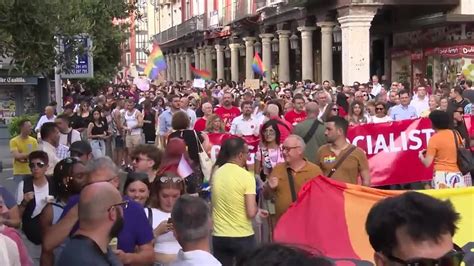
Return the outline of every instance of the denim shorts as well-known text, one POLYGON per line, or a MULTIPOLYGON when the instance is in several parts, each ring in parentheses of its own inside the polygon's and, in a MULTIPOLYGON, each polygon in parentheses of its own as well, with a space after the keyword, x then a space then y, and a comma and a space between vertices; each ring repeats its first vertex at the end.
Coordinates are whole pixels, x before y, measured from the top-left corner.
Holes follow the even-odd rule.
POLYGON ((115 148, 124 148, 124 143, 125 145, 123 137, 120 134, 119 136, 115 136, 115 148))

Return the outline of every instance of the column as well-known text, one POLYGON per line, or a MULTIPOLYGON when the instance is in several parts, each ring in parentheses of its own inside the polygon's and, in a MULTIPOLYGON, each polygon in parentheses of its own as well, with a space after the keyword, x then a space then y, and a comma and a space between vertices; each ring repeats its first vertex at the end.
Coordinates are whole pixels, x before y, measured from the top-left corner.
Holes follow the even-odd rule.
POLYGON ((182 76, 183 80, 187 80, 186 77, 186 62, 185 53, 181 53, 180 56, 180 64, 181 68, 180 73, 181 74, 180 79, 182 76))
POLYGON ((288 82, 290 81, 290 75, 289 54, 289 37, 291 33, 291 31, 285 30, 280 30, 276 32, 279 36, 279 81, 288 82))
POLYGON ((175 54, 175 81, 179 81, 181 77, 181 71, 180 60, 180 56, 179 54, 175 54))
POLYGON ((170 74, 171 65, 170 62, 169 58, 170 58, 168 54, 165 55, 165 60, 167 65, 166 72, 166 76, 165 80, 168 81, 171 79, 170 74))
POLYGON ((274 34, 270 34, 266 33, 268 34, 262 34, 258 36, 262 39, 262 58, 263 64, 268 72, 266 74, 264 78, 269 84, 271 81, 272 72, 271 59, 271 53, 272 55, 271 44, 272 39, 274 36, 274 34))
POLYGON ((300 27, 297 29, 301 32, 302 48, 302 79, 305 80, 309 80, 314 81, 313 72, 313 44, 312 40, 313 32, 316 28, 314 27, 300 27))
POLYGON ((233 43, 229 45, 229 46, 231 50, 231 77, 232 81, 238 82, 239 80, 239 52, 240 44, 236 43, 233 43))
POLYGON ((176 75, 175 56, 177 55, 173 54, 170 54, 170 59, 169 57, 170 63, 170 80, 172 81, 176 81, 176 75))
POLYGON ((205 55, 206 69, 211 75, 211 80, 215 79, 214 78, 212 63, 212 47, 208 46, 206 46, 205 49, 205 55))
POLYGON ((191 64, 191 53, 185 53, 185 74, 186 80, 191 80, 193 79, 190 68, 191 64))
POLYGON ((200 57, 200 68, 198 69, 204 70, 206 69, 205 54, 205 49, 206 48, 202 47, 199 49, 200 57))
POLYGON ((338 17, 338 20, 341 25, 342 37, 342 74, 343 84, 352 84, 356 81, 362 81, 370 79, 370 32, 371 22, 376 12, 376 8, 368 8, 360 7, 348 11, 353 11, 338 17))
POLYGON ((252 68, 254 53, 254 44, 256 40, 256 38, 254 37, 246 37, 242 39, 245 41, 246 51, 246 79, 253 79, 254 77, 254 73, 252 68))
POLYGON ((219 45, 215 45, 216 53, 216 58, 217 68, 216 66, 217 72, 217 80, 222 79, 224 79, 224 68, 225 70, 224 61, 224 48, 226 47, 219 45))
POLYGON ((195 68, 200 69, 200 57, 199 50, 200 49, 196 48, 194 50, 194 55, 195 61, 194 66, 195 68))
POLYGON ((321 28, 321 77, 322 81, 327 80, 333 80, 333 52, 332 48, 333 44, 333 29, 336 23, 332 22, 321 22, 316 25, 321 28))

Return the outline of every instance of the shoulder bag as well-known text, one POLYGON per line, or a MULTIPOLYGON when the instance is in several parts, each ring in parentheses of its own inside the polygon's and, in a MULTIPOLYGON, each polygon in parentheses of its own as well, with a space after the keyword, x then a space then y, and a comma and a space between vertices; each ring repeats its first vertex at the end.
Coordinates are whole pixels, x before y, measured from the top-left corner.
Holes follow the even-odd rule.
POLYGON ((330 171, 328 175, 329 179, 336 171, 348 157, 356 148, 356 146, 352 146, 348 151, 341 156, 335 165, 330 171))
POLYGON ((473 170, 474 170, 474 162, 471 151, 465 148, 463 144, 459 146, 458 138, 458 134, 455 130, 451 130, 453 131, 454 138, 457 154, 457 164, 460 171, 463 175, 468 173, 473 170))
POLYGON ((316 118, 312 125, 311 126, 309 130, 303 138, 303 139, 306 145, 310 140, 312 136, 313 136, 317 129, 320 123, 317 118, 316 118))
POLYGON ((212 171, 213 164, 211 160, 204 149, 195 129, 193 131, 196 138, 197 147, 200 165, 204 178, 204 183, 205 183, 209 182, 212 171))
POLYGON ((297 198, 295 186, 294 181, 293 172, 292 174, 292 169, 288 167, 287 170, 288 177, 289 181, 290 191, 291 192, 292 202, 295 202, 297 198))

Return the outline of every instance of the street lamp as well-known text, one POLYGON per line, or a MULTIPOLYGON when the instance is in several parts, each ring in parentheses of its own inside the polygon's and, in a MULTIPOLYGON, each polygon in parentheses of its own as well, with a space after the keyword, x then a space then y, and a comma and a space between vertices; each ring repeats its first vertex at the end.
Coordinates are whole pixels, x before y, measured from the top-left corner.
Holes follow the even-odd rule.
POLYGON ((256 42, 255 42, 254 46, 255 52, 260 54, 261 52, 262 44, 258 41, 256 42))
POLYGON ((341 29, 339 25, 336 25, 333 29, 333 37, 334 43, 341 43, 342 41, 342 33, 341 29))
POLYGON ((299 43, 298 44, 299 39, 297 35, 293 33, 291 37, 289 38, 290 42, 290 48, 293 50, 298 49, 299 43))
POLYGON ((273 40, 271 42, 272 51, 274 52, 278 52, 279 50, 279 42, 277 38, 273 38, 273 40))
POLYGON ((229 47, 226 47, 224 51, 225 57, 226 58, 230 58, 231 56, 231 51, 229 47))

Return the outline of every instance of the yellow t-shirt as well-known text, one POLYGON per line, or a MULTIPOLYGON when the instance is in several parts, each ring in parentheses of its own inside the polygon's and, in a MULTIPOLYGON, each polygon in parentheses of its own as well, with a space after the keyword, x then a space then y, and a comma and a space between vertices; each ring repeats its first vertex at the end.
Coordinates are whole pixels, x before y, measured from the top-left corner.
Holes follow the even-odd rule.
POLYGON ((254 177, 249 172, 235 164, 227 163, 218 169, 212 177, 212 201, 213 211, 212 211, 214 227, 213 236, 230 237, 246 237, 254 234, 251 219, 247 218, 245 203, 245 195, 256 194, 256 182, 254 177))
MULTIPOLYGON (((17 151, 21 153, 26 153, 28 154, 38 149, 38 143, 36 139, 30 136, 26 139, 24 139, 19 136, 15 137, 10 140, 10 152, 17 151)), ((31 172, 28 165, 28 162, 20 162, 19 160, 13 159, 13 174, 16 175, 24 175, 31 174, 31 172)))

